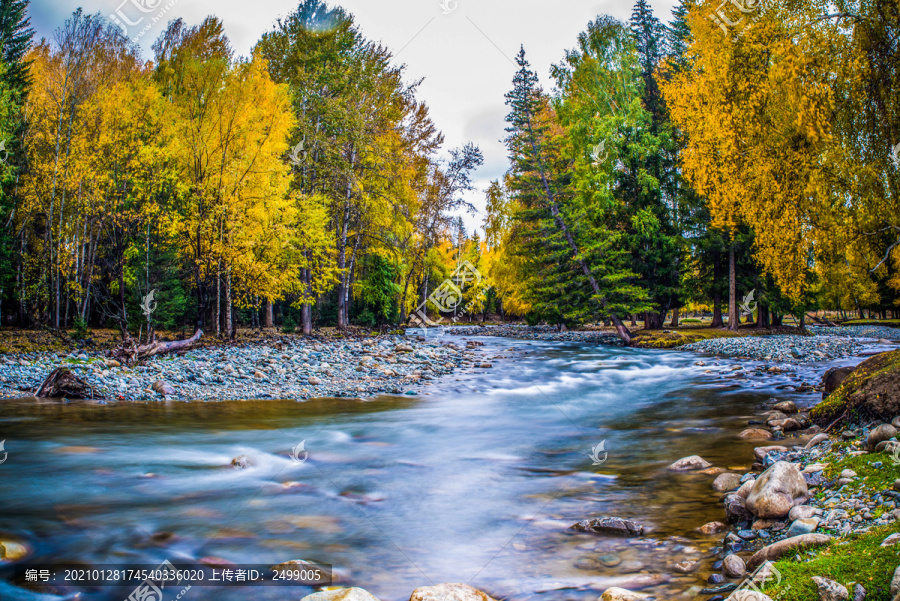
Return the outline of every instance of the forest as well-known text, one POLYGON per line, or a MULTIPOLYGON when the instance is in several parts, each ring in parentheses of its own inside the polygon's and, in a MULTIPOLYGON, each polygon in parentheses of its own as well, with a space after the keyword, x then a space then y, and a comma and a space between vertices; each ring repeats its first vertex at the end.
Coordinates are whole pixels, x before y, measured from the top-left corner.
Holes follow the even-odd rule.
POLYGON ((473 143, 449 149, 419 92, 388 48, 367 38, 347 11, 319 0, 306 0, 259 39, 248 57, 236 56, 218 18, 210 16, 197 25, 171 20, 153 44, 150 61, 109 17, 77 10, 47 39, 36 39, 27 15, 28 0, 1 0, 0 25, 0 325, 86 333, 89 327, 115 327, 125 338, 145 329, 146 300, 153 295, 152 328, 233 337, 238 327, 273 327, 310 334, 318 328, 509 320, 560 325, 611 324, 627 344, 638 320, 648 329, 676 326, 685 313, 710 312, 713 327, 739 327, 741 300, 753 299, 755 323, 763 329, 822 308, 846 317, 897 317, 900 306, 900 98, 895 92, 900 63, 896 37, 900 8, 892 0, 715 2, 682 0, 666 24, 641 0, 627 23, 602 14, 592 21, 552 67, 553 89, 544 90, 523 46, 506 98, 509 171, 480 192, 473 177, 485 159, 473 143), (486 196, 482 227, 468 232, 461 215, 478 213, 468 200, 475 191, 486 196), (462 265, 477 275, 460 283, 462 265))

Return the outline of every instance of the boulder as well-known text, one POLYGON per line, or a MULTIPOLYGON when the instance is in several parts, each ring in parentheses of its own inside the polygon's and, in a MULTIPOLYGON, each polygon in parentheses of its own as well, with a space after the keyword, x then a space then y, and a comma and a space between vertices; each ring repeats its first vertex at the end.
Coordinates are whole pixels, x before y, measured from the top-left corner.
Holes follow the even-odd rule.
POLYGON ((808 519, 821 514, 821 510, 808 505, 800 505, 792 508, 789 513, 789 519, 793 521, 801 519, 808 519))
POLYGON ((849 591, 843 586, 832 580, 817 576, 812 578, 818 589, 819 601, 849 601, 849 591))
POLYGON ((882 547, 892 546, 900 544, 900 533, 894 533, 885 538, 880 545, 882 547))
POLYGON ((876 354, 857 366, 829 396, 810 411, 810 416, 819 426, 825 426, 852 415, 854 420, 863 423, 872 420, 876 420, 887 423, 900 414, 900 350, 876 354))
POLYGON ((153 391, 166 396, 170 396, 176 394, 175 389, 169 384, 161 379, 154 382, 151 387, 153 391))
POLYGON ((712 535, 723 532, 727 529, 727 525, 721 522, 710 522, 705 524, 697 529, 701 533, 707 535, 712 535))
POLYGON ((410 601, 496 601, 485 593, 466 584, 454 583, 445 583, 432 586, 426 586, 415 589, 410 597, 410 601))
POLYGON ((890 592, 892 599, 900 595, 900 565, 895 570, 890 585, 890 592))
POLYGON ((244 454, 240 456, 236 457, 231 460, 231 466, 242 469, 249 467, 250 463, 248 459, 244 454))
POLYGON ((741 475, 733 473, 723 473, 718 475, 712 484, 712 488, 716 491, 721 492, 732 490, 740 486, 741 475))
POLYGON ((743 559, 737 555, 731 554, 725 557, 723 561, 723 573, 730 578, 742 578, 747 574, 746 565, 743 559))
POLYGON ((805 534, 798 536, 784 539, 762 548, 753 555, 748 562, 748 569, 753 570, 767 561, 775 561, 788 554, 802 548, 814 546, 819 546, 827 544, 832 540, 832 536, 821 534, 805 534))
POLYGON ((378 601, 378 599, 370 593, 362 588, 353 587, 351 588, 342 588, 317 592, 303 597, 300 601, 378 601))
POLYGON ((746 501, 755 483, 755 479, 751 479, 744 482, 738 490, 736 494, 746 501))
POLYGON ((759 447, 754 448, 754 456, 758 462, 762 463, 767 455, 771 452, 784 453, 790 452, 788 451, 790 450, 786 447, 778 445, 769 445, 771 446, 759 447))
POLYGON ((808 518, 802 518, 794 520, 790 526, 786 534, 789 537, 812 533, 818 528, 820 521, 819 517, 812 517, 808 518))
POLYGON ((846 378, 849 375, 853 372, 855 368, 847 366, 849 367, 839 367, 831 368, 825 372, 822 382, 823 394, 823 398, 826 397, 837 389, 846 378))
POLYGON ((709 468, 713 465, 700 457, 695 455, 683 458, 668 466, 668 470, 673 471, 680 472, 697 470, 709 468))
POLYGON ((652 598, 649 595, 635 592, 616 587, 611 587, 603 592, 600 598, 600 601, 640 601, 652 598))
POLYGON ((829 440, 829 435, 822 433, 816 435, 805 445, 804 449, 809 449, 828 440, 829 440))
POLYGON ((870 452, 874 452, 879 443, 887 441, 897 435, 897 429, 893 426, 889 424, 881 424, 871 430, 867 439, 867 448, 870 452))
POLYGON ((805 503, 810 498, 806 482, 796 465, 788 462, 778 461, 764 472, 757 479, 746 500, 746 508, 756 516, 764 518, 782 518, 788 515, 792 507, 805 503))
POLYGON ((741 432, 738 436, 742 438, 748 439, 752 439, 767 440, 772 438, 772 435, 769 431, 757 428, 750 428, 752 429, 747 429, 741 432))
POLYGON ((789 415, 798 412, 798 408, 794 402, 789 400, 778 403, 773 406, 773 409, 789 415))
POLYGON ((724 500, 724 507, 726 515, 726 520, 730 523, 738 523, 750 520, 752 515, 746 506, 743 498, 736 494, 728 494, 724 500))
POLYGON ((632 537, 641 535, 644 531, 643 526, 633 521, 615 517, 602 517, 588 520, 584 520, 573 525, 569 528, 577 531, 614 536, 627 537, 632 537))

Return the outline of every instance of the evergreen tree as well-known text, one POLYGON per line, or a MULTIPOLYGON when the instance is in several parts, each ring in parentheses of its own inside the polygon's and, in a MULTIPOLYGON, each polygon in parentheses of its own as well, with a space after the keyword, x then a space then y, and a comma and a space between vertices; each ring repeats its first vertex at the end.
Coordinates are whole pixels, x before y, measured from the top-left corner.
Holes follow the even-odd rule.
POLYGON ((5 78, 12 90, 19 96, 18 101, 22 101, 30 82, 29 66, 30 62, 26 56, 31 47, 34 30, 30 26, 30 19, 27 15, 28 0, 0 0, 0 56, 6 67, 5 78))
POLYGON ((619 336, 627 345, 632 336, 618 316, 629 312, 643 300, 641 290, 630 283, 631 273, 624 264, 622 251, 616 244, 617 234, 607 229, 594 207, 572 203, 570 166, 560 151, 564 141, 558 133, 554 134, 555 116, 548 100, 538 86, 538 76, 531 70, 523 47, 517 57, 518 70, 513 81, 513 89, 505 96, 511 112, 507 116, 507 145, 511 162, 511 190, 522 208, 519 217, 522 226, 520 247, 522 255, 528 258, 533 290, 531 297, 537 310, 546 319, 554 319, 560 322, 594 315, 612 321, 619 336))

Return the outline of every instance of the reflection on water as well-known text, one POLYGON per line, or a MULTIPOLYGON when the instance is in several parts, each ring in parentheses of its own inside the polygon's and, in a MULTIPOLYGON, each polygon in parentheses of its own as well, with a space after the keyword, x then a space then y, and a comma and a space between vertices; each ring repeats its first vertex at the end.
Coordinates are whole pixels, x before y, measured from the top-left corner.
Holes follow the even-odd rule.
MULTIPOLYGON (((407 599, 414 587, 441 582, 467 582, 495 595, 512 598, 593 599, 608 586, 642 586, 666 596, 705 583, 719 538, 698 536, 693 529, 724 516, 708 475, 670 475, 664 467, 682 456, 700 454, 719 467, 741 469, 751 463, 753 443, 736 440, 735 433, 786 378, 769 378, 764 385, 728 371, 708 375, 692 355, 674 352, 485 339, 494 368, 451 377, 422 398, 383 397, 369 401, 347 400, 113 404, 12 401, 0 403, 0 440, 6 439, 7 462, 0 467, 0 532, 25 540, 35 551, 30 559, 91 564, 158 563, 165 559, 221 558, 239 564, 273 564, 297 558, 334 565, 340 584, 362 586, 385 601, 407 599), (633 518, 650 532, 640 540, 605 539, 566 530, 576 520, 607 515, 633 518), (604 440, 608 459, 592 466, 591 449, 604 440), (672 571, 674 563, 702 561, 690 575, 672 571), (306 462, 293 461, 290 450, 305 440, 306 462), (246 469, 232 468, 231 459, 243 455, 250 464, 246 469)), ((189 599, 246 599, 248 591, 193 588, 189 599)), ((252 591, 253 599, 297 599, 311 589, 263 588, 252 591)), ((120 590, 87 590, 82 599, 122 599, 120 590)), ((777 391, 778 398, 810 399, 802 395, 777 391)))

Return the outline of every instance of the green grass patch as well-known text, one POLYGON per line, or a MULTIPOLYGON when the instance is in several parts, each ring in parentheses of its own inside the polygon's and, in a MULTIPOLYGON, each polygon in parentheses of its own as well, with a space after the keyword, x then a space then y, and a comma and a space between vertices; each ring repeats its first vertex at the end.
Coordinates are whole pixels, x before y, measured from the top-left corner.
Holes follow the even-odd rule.
POLYGON ((873 529, 868 533, 850 536, 845 539, 836 540, 824 547, 802 554, 800 563, 791 558, 776 562, 775 566, 782 576, 781 583, 770 582, 763 591, 773 599, 785 601, 818 601, 819 597, 816 585, 812 580, 812 576, 822 576, 833 580, 848 588, 852 597, 854 584, 861 584, 866 590, 866 601, 891 601, 889 589, 892 576, 900 561, 897 546, 880 547, 881 542, 889 535, 900 531, 900 522, 873 529))
POLYGON ((634 333, 632 339, 632 345, 639 348, 673 348, 708 339, 766 335, 772 333, 767 330, 754 330, 746 329, 736 332, 722 328, 696 327, 680 327, 676 329, 656 330, 640 330, 634 333))
MULTIPOLYGON (((857 473, 857 480, 852 484, 848 486, 866 490, 873 493, 892 488, 893 482, 900 477, 900 466, 895 465, 891 454, 884 452, 880 453, 870 453, 865 455, 844 457, 839 461, 831 463, 824 471, 826 477, 830 479, 837 478, 842 470, 849 469, 857 473), (871 464, 881 461, 882 465, 879 469, 871 464)), ((824 496, 830 496, 829 492, 825 491, 824 496)))
POLYGON ((842 322, 840 325, 853 326, 863 325, 864 326, 881 326, 900 327, 900 319, 874 320, 860 319, 842 322))

